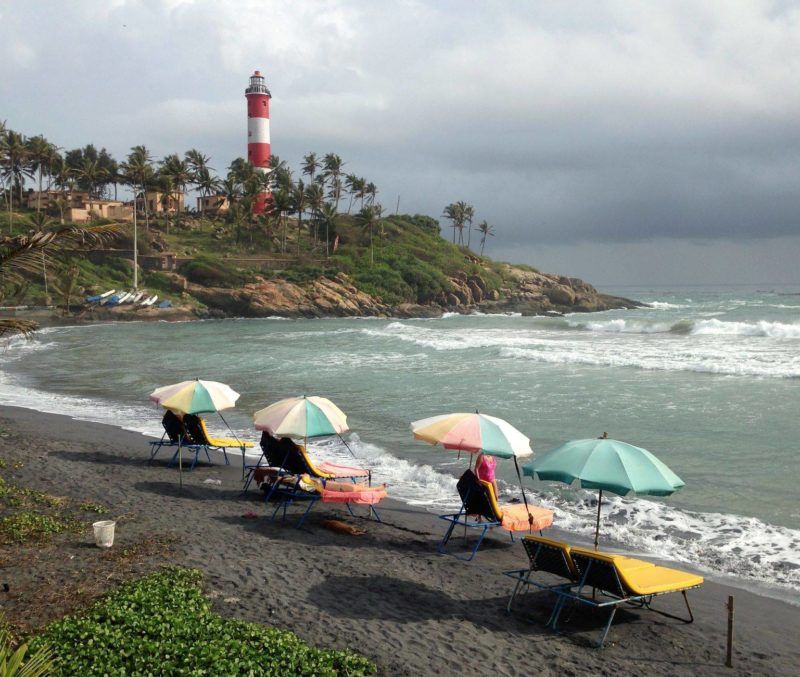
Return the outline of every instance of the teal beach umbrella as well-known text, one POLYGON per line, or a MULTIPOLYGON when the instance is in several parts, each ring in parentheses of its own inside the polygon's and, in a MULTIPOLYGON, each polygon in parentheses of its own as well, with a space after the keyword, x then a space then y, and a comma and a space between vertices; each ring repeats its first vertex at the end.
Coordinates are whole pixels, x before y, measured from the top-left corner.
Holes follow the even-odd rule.
POLYGON ((604 434, 601 438, 570 441, 542 455, 523 467, 524 474, 531 477, 571 484, 577 481, 582 489, 599 489, 597 521, 595 537, 595 549, 599 542, 600 510, 603 490, 623 496, 632 493, 641 495, 667 496, 684 486, 684 482, 661 461, 650 452, 639 447, 609 438, 604 434))

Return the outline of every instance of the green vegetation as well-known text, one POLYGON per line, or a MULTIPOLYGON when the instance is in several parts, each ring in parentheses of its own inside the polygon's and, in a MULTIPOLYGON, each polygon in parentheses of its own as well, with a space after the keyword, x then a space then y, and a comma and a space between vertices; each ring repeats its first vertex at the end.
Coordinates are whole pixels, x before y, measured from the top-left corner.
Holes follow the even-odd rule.
POLYGON ((97 514, 105 514, 109 512, 109 509, 105 506, 95 503, 86 501, 82 503, 78 506, 79 510, 89 512, 93 512, 97 514))
POLYGON ((85 524, 64 511, 66 499, 41 492, 8 484, 4 479, 0 478, 0 530, 0 543, 23 543, 35 541, 46 541, 55 535, 66 532, 80 533, 86 528, 85 524))
MULTIPOLYGON (((90 145, 62 152, 41 136, 27 138, 0 123, 0 172, 3 206, 7 208, 7 232, 51 232, 63 218, 76 191, 82 191, 91 213, 93 202, 117 196, 118 185, 126 185, 138 199, 130 203, 138 217, 137 238, 131 224, 121 224, 115 247, 130 252, 135 245, 141 257, 167 252, 184 259, 176 272, 197 285, 238 288, 260 275, 306 285, 319 277, 347 273, 359 290, 380 297, 386 304, 443 302, 453 289, 453 278, 479 275, 488 289, 498 290, 505 285, 505 268, 481 257, 487 241, 496 231, 486 220, 473 227, 476 209, 464 200, 445 205, 443 215, 453 229, 452 242, 442 237, 439 221, 427 215, 388 215, 378 200, 379 190, 374 183, 352 171, 337 153, 305 155, 297 174, 277 156, 272 156, 270 172, 262 171, 242 158, 235 158, 228 166, 226 174, 217 176, 208 156, 193 148, 181 156, 172 152, 157 163, 144 145, 133 146, 124 161, 117 162, 107 151, 90 145), (227 205, 219 214, 179 206, 188 189, 227 205), (35 205, 25 207, 25 181, 33 181, 41 193, 35 205), (470 250, 473 229, 480 238, 480 258, 470 250), (253 213, 269 191, 272 196, 263 214, 253 213)), ((8 303, 59 304, 67 312, 83 294, 131 288, 135 281, 129 254, 95 256, 70 250, 57 265, 33 267, 13 285, 4 276, 0 285, 0 298, 8 303)), ((144 266, 136 284, 163 298, 183 293, 182 286, 168 275, 154 270, 144 266)), ((181 300, 196 307, 203 305, 185 295, 181 300)))
POLYGON ((213 612, 201 589, 202 574, 197 570, 170 569, 124 585, 96 603, 84 613, 55 622, 30 643, 33 650, 51 647, 55 657, 55 675, 87 675, 159 674, 224 675, 367 675, 376 673, 375 665, 364 657, 350 651, 321 650, 307 645, 293 633, 238 620, 225 619, 213 612))

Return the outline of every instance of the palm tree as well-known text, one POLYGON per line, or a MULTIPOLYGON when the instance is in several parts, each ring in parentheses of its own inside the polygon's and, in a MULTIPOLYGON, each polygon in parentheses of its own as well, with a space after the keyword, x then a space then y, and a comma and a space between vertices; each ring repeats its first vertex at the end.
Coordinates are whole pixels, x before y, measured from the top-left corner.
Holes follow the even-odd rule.
POLYGON ((297 242, 297 250, 298 258, 300 255, 300 246, 302 227, 303 214, 308 206, 307 196, 304 183, 303 183, 302 179, 299 179, 291 194, 293 209, 297 211, 298 217, 297 242))
POLYGON ((306 188, 306 195, 309 207, 312 213, 313 227, 313 235, 314 245, 316 246, 318 239, 318 230, 320 218, 320 213, 324 200, 324 192, 323 187, 316 181, 306 188))
POLYGON ((329 247, 330 240, 336 231, 336 219, 338 215, 338 211, 336 207, 333 203, 323 203, 318 213, 318 217, 320 220, 320 225, 324 226, 325 234, 325 242, 326 258, 330 256, 329 247))
POLYGON ((192 172, 187 161, 182 159, 176 154, 172 154, 165 157, 160 164, 160 173, 162 177, 168 177, 172 188, 169 196, 175 198, 176 220, 176 226, 180 227, 181 201, 185 193, 186 186, 192 179, 192 172))
POLYGON ((339 155, 332 153, 327 153, 323 160, 323 167, 327 176, 331 179, 331 196, 338 210, 342 185, 341 178, 342 168, 344 163, 339 155))
POLYGON ((143 144, 131 148, 126 162, 123 167, 123 172, 134 188, 134 203, 137 198, 137 191, 135 186, 141 187, 146 226, 146 231, 149 232, 149 219, 147 203, 147 186, 152 182, 155 173, 152 162, 152 156, 143 144))
MULTIPOLYGON (((191 149, 185 152, 184 158, 190 169, 191 173, 191 178, 190 182, 199 189, 201 196, 205 197, 211 194, 215 189, 215 184, 218 181, 212 177, 210 172, 213 168, 209 167, 210 157, 195 149, 191 149)), ((201 199, 201 216, 203 211, 203 203, 201 199)))
POLYGON ((301 167, 303 175, 309 175, 311 183, 313 183, 316 171, 321 167, 316 154, 317 153, 312 152, 304 156, 302 167, 301 167))
POLYGON ((277 216, 279 225, 282 225, 282 240, 281 251, 285 253, 286 243, 286 237, 287 215, 292 208, 291 194, 283 189, 279 189, 273 193, 272 200, 272 210, 277 216))
POLYGON ((374 183, 368 181, 364 189, 365 196, 367 197, 367 202, 369 205, 373 205, 378 194, 378 190, 374 183))
MULTIPOLYGON (((474 215, 474 206, 462 202, 463 207, 462 207, 464 218, 464 225, 467 229, 467 241, 466 245, 469 249, 471 237, 471 228, 474 215)), ((461 243, 463 246, 463 227, 460 231, 460 237, 461 243)))
MULTIPOLYGON (((62 250, 96 245, 120 234, 119 227, 113 224, 86 228, 72 227, 65 227, 54 230, 39 231, 30 236, 20 236, 0 241, 0 273, 5 281, 13 283, 23 283, 26 274, 37 274, 42 254, 55 253, 62 250)), ((0 336, 20 332, 28 335, 39 326, 35 322, 13 318, 0 318, 0 336)))
POLYGON ((111 183, 114 187, 114 199, 117 200, 117 187, 121 178, 119 165, 106 149, 102 148, 98 155, 97 161, 99 166, 105 173, 100 185, 100 191, 102 195, 106 196, 106 187, 111 183))
POLYGON ((88 188, 89 214, 91 219, 93 200, 99 187, 107 176, 107 171, 101 167, 98 161, 85 158, 83 165, 75 174, 78 181, 89 187, 88 188))
POLYGON ((12 199, 14 186, 18 187, 19 203, 22 204, 24 183, 25 178, 33 178, 33 173, 30 169, 28 162, 28 150, 24 136, 12 130, 7 130, 0 144, 0 149, 2 160, 2 179, 8 182, 8 190, 9 198, 8 202, 9 214, 9 234, 12 234, 12 199))
POLYGON ((38 182, 37 213, 41 213, 41 196, 44 171, 49 165, 55 147, 41 135, 37 135, 28 139, 26 144, 27 148, 29 165, 31 172, 38 173, 38 182))
POLYGON ((362 230, 369 233, 370 259, 371 266, 374 264, 373 231, 376 221, 376 211, 373 206, 366 206, 361 208, 361 209, 355 218, 356 224, 360 226, 362 230))
POLYGON ((489 225, 485 219, 477 226, 477 230, 481 235, 481 256, 483 256, 484 249, 485 243, 487 236, 494 236, 495 234, 494 227, 489 225))
POLYGON ((455 239, 456 231, 459 227, 459 223, 463 225, 463 215, 461 212, 460 203, 450 203, 443 209, 443 216, 447 219, 451 221, 451 226, 453 229, 453 243, 455 244, 455 239))

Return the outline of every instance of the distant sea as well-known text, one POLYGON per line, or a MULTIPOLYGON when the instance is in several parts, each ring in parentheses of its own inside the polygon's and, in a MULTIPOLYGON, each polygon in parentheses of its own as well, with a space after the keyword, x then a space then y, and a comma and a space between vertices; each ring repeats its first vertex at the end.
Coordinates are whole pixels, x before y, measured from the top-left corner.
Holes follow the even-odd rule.
MULTIPOLYGON (((264 319, 179 323, 124 323, 43 330, 32 341, 12 340, 0 353, 0 402, 116 425, 150 434, 160 433, 160 414, 146 400, 154 387, 197 376, 226 382, 243 394, 237 408, 225 416, 237 433, 256 439, 251 423, 252 412, 280 398, 302 393, 329 396, 350 416, 352 449, 397 498, 435 511, 454 506, 456 476, 466 467, 467 459, 411 440, 409 422, 440 413, 478 410, 503 417, 531 437, 537 454, 568 440, 603 434, 652 450, 686 482, 686 487, 667 499, 609 498, 601 538, 630 550, 694 564, 712 574, 770 585, 778 595, 798 602, 800 584, 800 288, 767 287, 604 289, 648 303, 647 308, 551 317, 446 314, 442 319, 408 320, 359 319, 305 320, 264 319)), ((529 498, 556 510, 556 525, 589 536, 593 528, 594 493, 524 479, 529 498)), ((519 484, 510 461, 497 464, 507 499, 519 497, 519 484)), ((318 441, 319 454, 348 461, 348 453, 338 441, 318 441)), ((212 427, 223 433, 223 423, 211 416, 212 427)))

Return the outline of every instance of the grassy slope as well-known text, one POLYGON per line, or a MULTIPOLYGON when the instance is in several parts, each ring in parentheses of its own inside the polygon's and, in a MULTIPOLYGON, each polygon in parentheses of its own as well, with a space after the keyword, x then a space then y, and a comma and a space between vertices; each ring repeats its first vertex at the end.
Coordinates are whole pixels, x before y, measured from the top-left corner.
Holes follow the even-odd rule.
MULTIPOLYGON (((297 221, 291 221, 287 229, 285 253, 281 251, 282 228, 274 228, 268 234, 263 226, 237 233, 234 225, 223 221, 186 216, 178 228, 173 221, 168 227, 164 220, 151 220, 148 232, 142 218, 139 223, 139 251, 143 256, 166 250, 181 256, 195 257, 195 262, 181 266, 180 272, 194 282, 211 286, 238 287, 258 276, 280 277, 302 285, 319 276, 347 272, 360 290, 379 296, 387 303, 428 303, 450 289, 449 278, 462 272, 468 275, 479 273, 490 289, 498 289, 505 284, 506 266, 484 259, 478 264, 464 255, 473 253, 449 242, 441 236, 435 220, 424 216, 390 216, 375 225, 373 232, 374 263, 370 260, 369 234, 357 225, 352 217, 341 215, 335 227, 340 240, 338 250, 326 259, 321 239, 315 247, 306 223, 300 234, 299 255, 297 221), (261 263, 250 265, 241 261, 234 263, 227 259, 257 257, 280 260, 279 270, 264 270, 261 263)), ((75 257, 72 261, 79 269, 75 301, 85 293, 132 287, 131 261, 113 259, 102 265, 90 262, 86 257, 75 257)), ((31 276, 29 285, 19 290, 5 288, 5 299, 0 298, 0 304, 41 304, 46 301, 42 276, 31 276)), ((141 271, 140 286, 163 297, 178 297, 168 277, 161 273, 141 271)), ((48 273, 51 301, 62 305, 63 299, 56 290, 63 275, 52 266, 48 273)), ((30 211, 15 212, 15 232, 30 231, 30 211)), ((132 227, 128 227, 128 233, 114 244, 114 248, 132 248, 132 227)))

